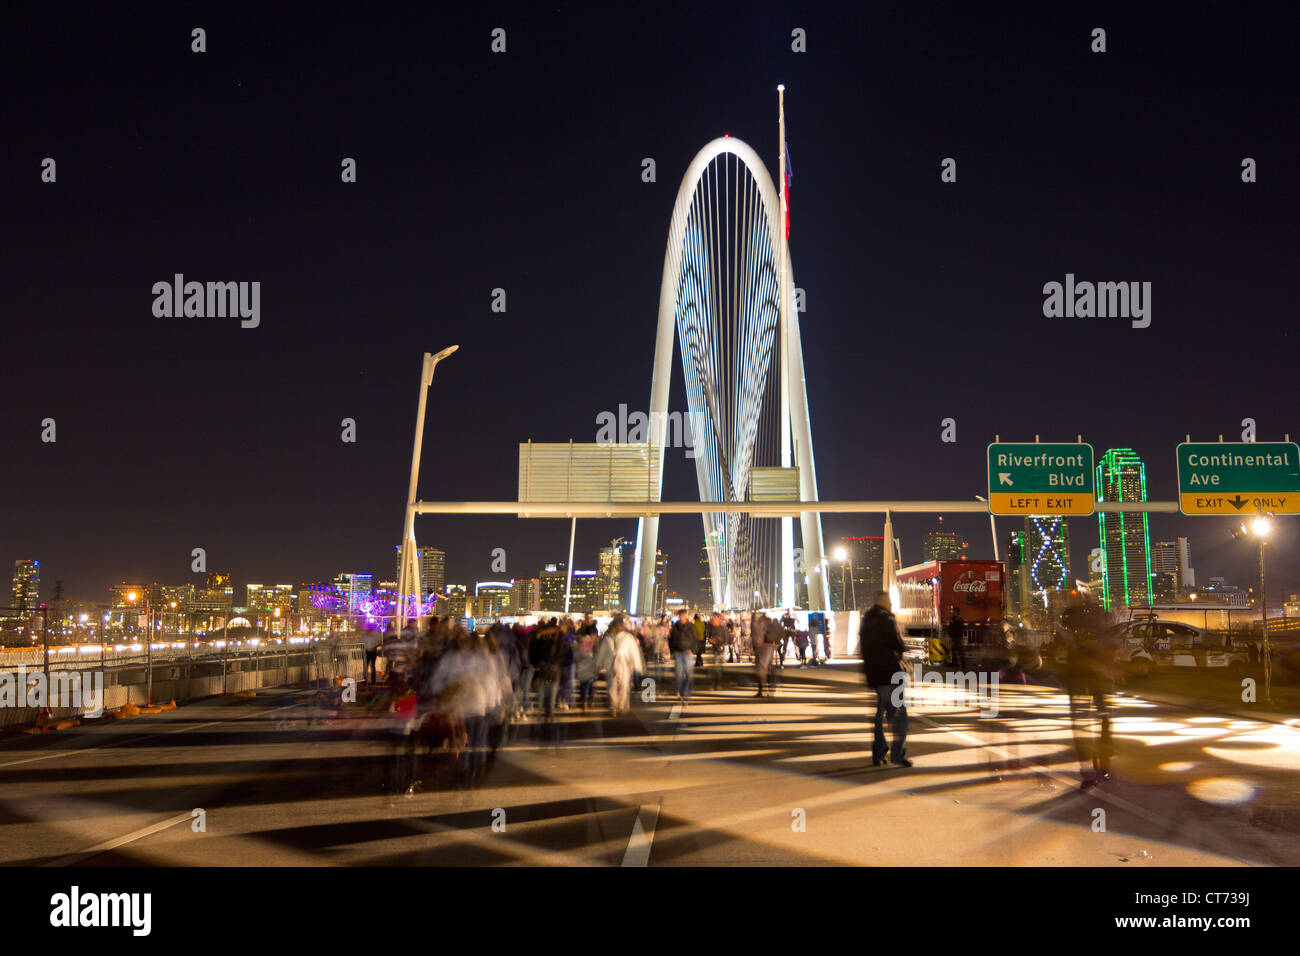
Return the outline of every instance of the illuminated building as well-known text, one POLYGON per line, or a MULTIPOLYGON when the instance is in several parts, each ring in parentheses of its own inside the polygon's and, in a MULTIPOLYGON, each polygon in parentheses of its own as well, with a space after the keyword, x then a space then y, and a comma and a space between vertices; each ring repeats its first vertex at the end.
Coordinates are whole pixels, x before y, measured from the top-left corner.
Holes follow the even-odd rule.
POLYGON ((434 613, 441 617, 451 617, 462 619, 470 617, 474 600, 469 588, 464 585, 447 583, 444 587, 439 598, 435 602, 434 613))
POLYGON ((1195 571, 1190 565, 1190 547, 1187 537, 1180 537, 1173 541, 1156 542, 1151 545, 1151 567, 1153 578, 1153 594, 1157 600, 1175 600, 1195 588, 1195 571))
POLYGON ((710 546, 708 540, 702 544, 700 552, 700 560, 701 572, 699 582, 699 607, 706 609, 712 609, 714 605, 712 589, 712 576, 710 566, 710 546))
POLYGON ((661 549, 656 549, 656 555, 654 579, 654 590, 652 606, 655 614, 663 614, 665 609, 665 603, 667 596, 666 576, 668 560, 661 549))
MULTIPOLYGON (((604 609, 608 584, 607 579, 596 570, 574 570, 567 583, 569 590, 569 613, 595 613, 604 609)), ((551 613, 563 613, 565 608, 566 570, 564 563, 547 565, 540 575, 540 610, 551 613)))
POLYGON ((1031 626, 1042 627, 1047 625, 1065 595, 1074 589, 1070 566, 1068 524, 1063 516, 1028 516, 1025 520, 1023 540, 1022 597, 1027 599, 1021 608, 1021 614, 1031 626))
POLYGON ((928 533, 923 544, 923 562, 939 560, 967 560, 969 544, 956 532, 945 530, 942 526, 943 519, 941 515, 938 520, 940 524, 939 530, 928 533))
POLYGON ((266 586, 259 584, 248 584, 246 588, 247 592, 247 610, 251 613, 271 612, 276 607, 280 607, 285 612, 292 610, 294 606, 293 586, 288 584, 281 584, 273 586, 266 586))
POLYGON ((510 596, 510 613, 518 615, 530 614, 540 608, 540 581, 538 577, 529 579, 516 579, 512 582, 510 596))
POLYGON ((15 560, 12 581, 12 606, 20 612, 30 612, 40 607, 40 561, 32 559, 15 560))
MULTIPOLYGON (((417 590, 422 600, 426 600, 431 593, 441 594, 446 586, 445 577, 445 552, 431 547, 418 547, 417 552, 417 564, 419 577, 417 590)), ((397 570, 396 579, 401 580, 400 570, 401 546, 395 548, 395 566, 397 570)))
POLYGON ((373 574, 342 572, 335 577, 333 584, 337 592, 346 602, 346 608, 349 615, 360 613, 362 604, 370 601, 373 596, 373 574))
POLYGON ((511 582, 489 582, 475 583, 476 611, 475 617, 496 617, 508 613, 512 587, 511 582))
POLYGON ((883 536, 849 536, 840 538, 839 542, 827 548, 829 564, 825 566, 832 610, 868 609, 882 588, 883 574, 883 536), (836 555, 841 547, 845 552, 845 559, 842 563, 836 555))
POLYGON ((1005 592, 1007 603, 1007 617, 1011 620, 1018 620, 1027 613, 1031 606, 1032 580, 1030 574, 1032 562, 1028 553, 1027 536, 1026 531, 1010 531, 1006 552, 1007 585, 1005 592))
MULTIPOLYGON (((1098 517, 1100 542, 1104 555, 1102 602, 1106 610, 1150 605, 1152 571, 1148 516, 1145 512, 1099 512, 1098 517)), ((1144 463, 1131 449, 1110 449, 1096 466, 1096 489, 1098 502, 1145 502, 1147 498, 1144 463)))

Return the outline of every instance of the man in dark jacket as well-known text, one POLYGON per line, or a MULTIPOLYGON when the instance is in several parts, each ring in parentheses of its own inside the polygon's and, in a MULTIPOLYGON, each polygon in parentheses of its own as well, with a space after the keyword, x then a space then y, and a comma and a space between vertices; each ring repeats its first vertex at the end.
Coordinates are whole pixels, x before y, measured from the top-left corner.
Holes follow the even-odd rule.
POLYGON ((957 667, 962 669, 966 669, 966 659, 964 641, 964 632, 966 624, 957 606, 953 604, 947 627, 947 634, 949 641, 950 662, 957 667))
POLYGON ((539 625, 533 635, 529 648, 530 657, 534 670, 533 682, 538 694, 538 698, 543 717, 543 735, 550 740, 556 735, 557 726, 555 712, 565 657, 568 646, 563 637, 557 619, 553 618, 543 625, 539 625))
POLYGON ((763 697, 766 683, 767 696, 773 696, 771 677, 772 663, 776 648, 777 636, 776 623, 761 612, 754 612, 750 627, 758 689, 755 697, 763 697))
POLYGON ((907 711, 902 695, 904 688, 899 675, 905 676, 902 659, 904 649, 891 608, 889 593, 882 590, 864 618, 860 629, 861 651, 867 684, 874 690, 876 697, 873 746, 873 766, 884 765, 887 748, 891 763, 906 767, 913 765, 906 757, 907 711), (887 747, 884 729, 885 718, 889 720, 893 747, 887 747))
POLYGON ((693 672, 697 642, 696 630, 687 610, 683 608, 679 613, 679 619, 672 625, 669 635, 669 648, 672 654, 674 666, 676 690, 679 700, 685 703, 691 696, 693 672))

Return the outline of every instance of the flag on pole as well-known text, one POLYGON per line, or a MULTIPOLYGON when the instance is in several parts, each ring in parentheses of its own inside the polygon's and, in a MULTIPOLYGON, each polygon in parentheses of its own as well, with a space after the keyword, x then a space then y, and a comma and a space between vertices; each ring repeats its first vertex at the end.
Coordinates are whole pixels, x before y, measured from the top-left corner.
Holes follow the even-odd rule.
POLYGON ((790 234, 790 215, 789 211, 790 203, 790 187, 792 180, 792 170, 788 145, 788 141, 784 143, 785 155, 785 203, 786 207, 785 214, 785 235, 788 240, 790 234))

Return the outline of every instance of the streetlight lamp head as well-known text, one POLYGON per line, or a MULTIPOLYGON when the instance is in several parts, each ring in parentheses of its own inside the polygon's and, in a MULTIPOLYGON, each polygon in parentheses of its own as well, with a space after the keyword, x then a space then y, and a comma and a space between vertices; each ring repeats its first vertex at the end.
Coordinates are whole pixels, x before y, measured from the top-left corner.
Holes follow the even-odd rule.
POLYGON ((459 347, 458 345, 452 345, 435 354, 432 360, 436 363, 448 357, 457 351, 459 347))
POLYGON ((835 559, 842 562, 847 559, 847 552, 845 548, 841 547, 837 547, 833 553, 835 559))
POLYGON ((1266 517, 1260 516, 1255 519, 1252 524, 1252 531, 1258 536, 1262 537, 1267 535, 1270 529, 1270 525, 1266 517))

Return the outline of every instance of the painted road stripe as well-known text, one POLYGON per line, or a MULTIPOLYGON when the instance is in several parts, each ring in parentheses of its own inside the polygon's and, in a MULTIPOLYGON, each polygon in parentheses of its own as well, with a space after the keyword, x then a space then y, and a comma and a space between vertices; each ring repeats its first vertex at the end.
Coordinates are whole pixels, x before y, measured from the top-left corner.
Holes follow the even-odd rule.
POLYGON ((187 811, 165 820, 93 846, 83 851, 62 857, 44 865, 48 867, 59 867, 66 866, 117 848, 171 827, 179 823, 193 820, 192 812, 187 811))
POLYGON ((659 805, 640 805, 621 866, 626 867, 644 867, 648 865, 662 800, 659 805))

